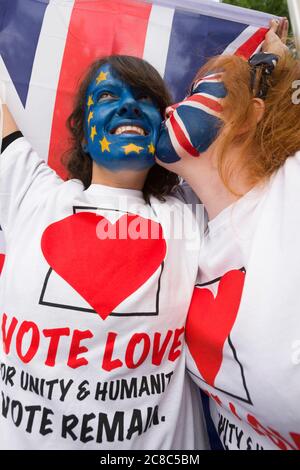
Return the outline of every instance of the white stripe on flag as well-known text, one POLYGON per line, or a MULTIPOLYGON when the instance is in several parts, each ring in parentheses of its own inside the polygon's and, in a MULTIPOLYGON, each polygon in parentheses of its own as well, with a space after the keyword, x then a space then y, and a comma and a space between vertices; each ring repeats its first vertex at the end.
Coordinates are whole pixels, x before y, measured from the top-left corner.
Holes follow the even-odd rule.
POLYGON ((169 136, 173 147, 181 158, 185 158, 185 157, 189 158, 192 156, 183 148, 182 148, 178 141, 173 129, 173 128, 169 121, 166 121, 166 126, 169 132, 169 136))
POLYGON ((180 117, 176 109, 173 115, 173 116, 175 120, 181 129, 187 140, 190 144, 193 147, 192 143, 191 143, 189 134, 184 124, 184 123, 180 117))
MULTIPOLYGON (((223 78, 220 73, 219 76, 218 74, 219 78, 214 78, 216 79, 211 78, 207 79, 208 76, 204 77, 206 78, 201 78, 199 81, 195 82, 193 86, 193 90, 197 88, 200 84, 206 84, 217 83, 221 83, 223 80, 223 78)), ((218 76, 216 75, 211 75, 211 77, 218 76)))
POLYGON ((184 102, 183 101, 182 105, 187 105, 187 106, 201 110, 210 115, 220 118, 220 113, 215 111, 209 107, 204 104, 205 103, 201 103, 194 101, 190 101, 188 100, 184 102))
MULTIPOLYGON (((61 0, 52 0, 47 7, 41 31, 33 67, 29 92, 27 100, 26 113, 30 117, 27 134, 28 138, 37 152, 43 159, 47 160, 48 156, 53 114, 60 72, 71 15, 74 3, 74 0, 66 2, 61 2, 61 0)), ((24 132, 27 128, 26 123, 24 123, 24 132)))
POLYGON ((146 37, 143 58, 156 68, 162 77, 164 76, 169 46, 170 35, 171 33, 174 13, 174 9, 156 5, 152 5, 146 37))
POLYGON ((222 55, 227 54, 233 54, 246 42, 261 28, 258 28, 253 26, 249 26, 232 42, 231 42, 223 52, 222 55))

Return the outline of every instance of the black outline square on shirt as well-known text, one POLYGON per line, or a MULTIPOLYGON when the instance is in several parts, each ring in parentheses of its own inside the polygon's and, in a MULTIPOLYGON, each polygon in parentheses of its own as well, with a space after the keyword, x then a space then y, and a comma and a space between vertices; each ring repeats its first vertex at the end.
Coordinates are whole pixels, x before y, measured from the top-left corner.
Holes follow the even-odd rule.
MULTIPOLYGON (((49 268, 44 281, 40 297, 38 302, 40 305, 49 306, 56 308, 60 308, 65 309, 98 314, 94 309, 90 308, 79 307, 66 305, 62 304, 58 304, 53 302, 45 301, 44 298, 48 283, 50 277, 53 270, 52 268, 49 268)), ((121 317, 144 316, 158 316, 159 314, 160 289, 161 285, 161 279, 164 268, 164 261, 161 262, 160 269, 160 273, 157 281, 157 285, 155 303, 155 311, 145 312, 125 312, 127 313, 117 312, 119 313, 113 312, 108 315, 110 316, 121 317)), ((123 212, 125 214, 129 214, 129 212, 123 211, 116 209, 105 208, 85 206, 73 206, 73 214, 77 213, 79 209, 84 210, 95 211, 102 210, 119 212, 123 212)))

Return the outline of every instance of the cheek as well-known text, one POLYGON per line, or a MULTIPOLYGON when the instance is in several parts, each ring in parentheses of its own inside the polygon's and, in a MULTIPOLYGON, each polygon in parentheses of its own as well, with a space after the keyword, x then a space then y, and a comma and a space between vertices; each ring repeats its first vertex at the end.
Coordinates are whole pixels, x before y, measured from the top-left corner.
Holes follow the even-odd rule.
MULTIPOLYGON (((193 148, 189 152, 192 156, 196 157, 206 151, 216 139, 222 122, 218 117, 203 110, 188 106, 180 108, 180 106, 177 111, 178 117, 179 115, 178 125, 181 129, 181 122, 185 126, 181 133, 187 135, 190 143, 193 148)), ((185 144, 188 151, 189 144, 185 144)), ((184 137, 180 140, 185 141, 184 137)))
POLYGON ((168 130, 166 128, 162 128, 160 133, 159 136, 156 147, 156 153, 161 162, 166 164, 170 164, 180 160, 180 158, 172 145, 168 130))
POLYGON ((85 131, 86 139, 94 143, 97 137, 103 136, 103 131, 105 128, 105 124, 107 120, 107 112, 104 110, 97 107, 93 107, 86 110, 85 117, 85 131), (93 135, 92 128, 96 128, 96 133, 94 139, 91 138, 91 135, 93 135))
POLYGON ((106 119, 107 114, 108 114, 105 108, 103 107, 100 108, 100 105, 99 107, 95 106, 92 111, 93 113, 93 117, 90 123, 91 124, 96 125, 100 127, 103 125, 106 119))
POLYGON ((152 125, 155 132, 157 132, 159 131, 162 120, 163 120, 161 115, 159 111, 155 108, 149 108, 146 113, 148 117, 148 118, 152 125))

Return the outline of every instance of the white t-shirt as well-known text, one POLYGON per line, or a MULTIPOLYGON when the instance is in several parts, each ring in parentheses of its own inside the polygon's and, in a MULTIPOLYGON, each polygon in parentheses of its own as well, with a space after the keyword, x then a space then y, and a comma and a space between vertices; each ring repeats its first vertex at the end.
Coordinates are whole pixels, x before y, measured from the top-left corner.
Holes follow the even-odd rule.
POLYGON ((1 347, 0 351, 1 379, 0 448, 6 449, 191 449, 204 447, 201 418, 197 413, 197 391, 185 372, 185 354, 184 331, 186 316, 197 274, 199 247, 199 232, 192 215, 181 202, 171 197, 163 204, 151 198, 151 206, 145 203, 141 191, 120 189, 92 184, 86 191, 79 180, 62 181, 37 155, 24 138, 19 138, 9 145, 0 157, 0 223, 5 235, 6 257, 0 283, 1 347), (173 227, 184 217, 186 238, 172 236, 173 227), (154 234, 143 236, 145 227, 150 227, 154 234))
POLYGON ((300 301, 299 297, 300 285, 300 152, 295 157, 289 158, 286 162, 264 187, 257 187, 209 222, 201 247, 199 260, 200 272, 189 312, 186 329, 186 340, 188 345, 187 364, 192 378, 210 396, 210 411, 217 432, 224 447, 228 449, 300 449, 300 301))

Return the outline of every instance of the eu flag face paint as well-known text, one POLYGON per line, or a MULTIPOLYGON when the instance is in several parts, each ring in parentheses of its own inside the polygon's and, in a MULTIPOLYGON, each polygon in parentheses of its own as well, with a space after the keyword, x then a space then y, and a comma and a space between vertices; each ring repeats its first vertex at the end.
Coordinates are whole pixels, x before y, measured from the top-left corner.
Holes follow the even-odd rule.
POLYGON ((141 90, 133 88, 121 80, 109 65, 105 63, 97 72, 95 80, 89 85, 86 98, 85 127, 85 133, 87 144, 86 150, 94 161, 112 171, 127 170, 144 170, 151 167, 155 162, 155 148, 162 119, 159 110, 150 97, 141 90))
POLYGON ((215 140, 222 123, 221 117, 222 109, 222 101, 227 95, 226 89, 222 80, 222 73, 208 75, 195 83, 193 87, 192 94, 183 101, 168 108, 166 113, 167 117, 166 121, 162 124, 159 139, 157 145, 157 158, 165 163, 174 163, 183 158, 195 157, 199 157, 201 153, 206 151, 215 140))

